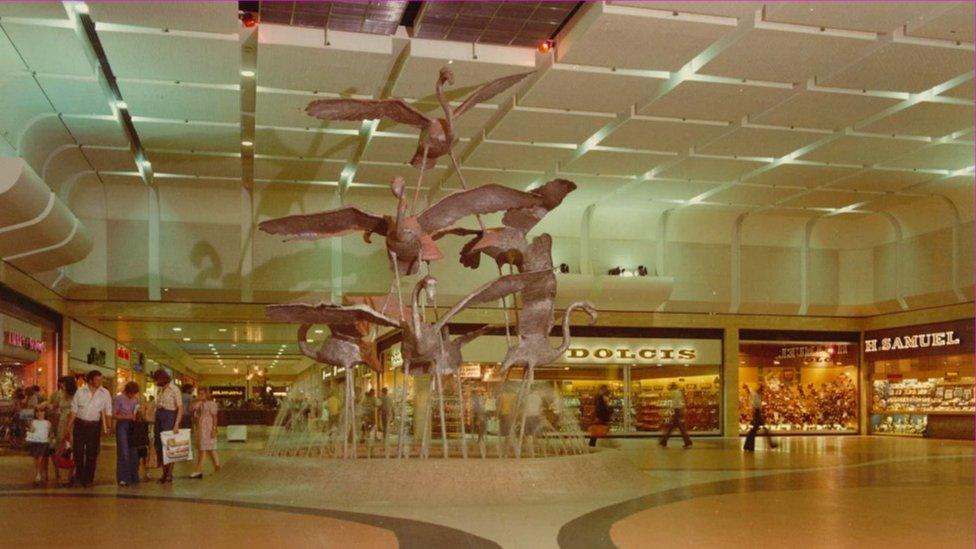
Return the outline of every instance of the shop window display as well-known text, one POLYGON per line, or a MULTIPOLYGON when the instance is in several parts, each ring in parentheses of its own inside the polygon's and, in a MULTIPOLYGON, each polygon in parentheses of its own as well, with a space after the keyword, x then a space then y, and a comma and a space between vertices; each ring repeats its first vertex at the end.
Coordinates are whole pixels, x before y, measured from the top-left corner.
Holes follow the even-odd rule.
POLYGON ((858 388, 857 345, 837 343, 770 342, 766 343, 743 343, 740 347, 740 369, 739 413, 740 433, 748 432, 751 420, 750 394, 761 382, 765 387, 763 409, 766 422, 772 430, 780 432, 811 433, 858 433, 858 388))
POLYGON ((719 366, 714 366, 678 367, 632 367, 630 372, 634 420, 632 424, 635 430, 641 432, 660 432, 670 419, 671 407, 669 384, 676 383, 684 393, 686 405, 685 412, 685 424, 688 431, 700 434, 719 434, 721 419, 719 403, 721 398, 721 384, 719 374, 719 366))
POLYGON ((972 355, 953 355, 944 357, 937 356, 875 362, 871 364, 872 379, 871 412, 871 433, 913 436, 924 436, 931 416, 940 415, 972 415, 976 409, 972 355))

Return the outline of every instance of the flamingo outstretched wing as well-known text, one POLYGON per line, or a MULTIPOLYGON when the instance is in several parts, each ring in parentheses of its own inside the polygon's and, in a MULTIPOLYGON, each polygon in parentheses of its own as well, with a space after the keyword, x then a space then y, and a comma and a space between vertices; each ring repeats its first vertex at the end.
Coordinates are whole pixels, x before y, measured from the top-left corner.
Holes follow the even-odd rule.
POLYGON ((266 307, 266 313, 271 320, 302 323, 303 324, 325 324, 330 326, 353 325, 359 322, 366 322, 393 327, 399 327, 399 322, 395 319, 380 313, 365 305, 338 305, 328 302, 321 302, 317 304, 298 303, 270 305, 266 307))
POLYGON ((418 221, 425 232, 432 234, 447 228, 460 219, 467 216, 477 214, 485 214, 517 208, 526 208, 542 204, 542 197, 495 184, 489 184, 469 190, 453 193, 447 196, 428 208, 418 216, 418 221))
POLYGON ((534 72, 534 70, 529 72, 512 75, 496 79, 483 85, 465 99, 464 102, 453 111, 453 116, 457 117, 473 107, 475 105, 482 102, 487 101, 509 88, 534 72))
POLYGON ((328 99, 312 101, 305 109, 308 115, 325 120, 366 120, 388 118, 398 122, 422 128, 426 127, 433 120, 398 97, 378 100, 342 99, 328 99))
POLYGON ((435 330, 439 331, 450 322, 451 318, 469 306, 484 303, 495 302, 503 297, 522 290, 532 285, 543 283, 547 276, 551 276, 552 272, 548 270, 542 270, 523 273, 505 275, 483 285, 463 298, 448 311, 435 325, 435 330))
POLYGON ((363 231, 367 237, 372 233, 386 234, 388 229, 388 222, 386 218, 369 213, 351 206, 323 212, 288 216, 264 221, 259 224, 258 228, 266 233, 278 235, 287 235, 289 240, 313 240, 338 236, 357 231, 363 231))

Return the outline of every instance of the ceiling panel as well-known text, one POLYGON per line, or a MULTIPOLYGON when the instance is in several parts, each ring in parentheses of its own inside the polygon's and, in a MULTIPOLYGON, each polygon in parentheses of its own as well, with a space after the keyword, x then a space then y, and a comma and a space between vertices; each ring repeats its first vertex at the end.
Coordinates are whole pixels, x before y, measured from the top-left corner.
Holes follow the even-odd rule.
POLYGON ((310 94, 284 93, 276 93, 270 90, 264 90, 258 89, 256 101, 255 124, 266 126, 280 126, 304 128, 325 128, 352 129, 358 131, 361 125, 361 121, 335 121, 321 120, 306 114, 305 109, 309 103, 323 97, 310 94))
POLYGON ((571 67, 555 67, 547 71, 520 101, 522 105, 596 112, 618 113, 652 96, 664 80, 607 73, 597 73, 575 70, 571 67))
POLYGON ((971 197, 974 188, 976 188, 976 180, 972 174, 967 176, 961 176, 953 177, 937 180, 916 189, 915 190, 919 192, 938 194, 950 194, 960 192, 968 193, 971 197))
POLYGON ((347 2, 326 2, 316 1, 278 2, 261 1, 259 5, 259 18, 264 22, 306 27, 323 28, 342 31, 386 35, 394 34, 406 8, 407 1, 380 1, 374 0, 355 3, 347 2))
POLYGON ((751 119, 756 123, 773 125, 835 130, 848 127, 881 111, 886 108, 899 102, 897 99, 875 97, 866 95, 857 95, 804 91, 791 97, 781 104, 770 109, 764 113, 751 119))
POLYGON ((796 164, 783 164, 750 178, 748 182, 777 186, 782 185, 808 187, 815 187, 845 176, 849 176, 858 170, 850 168, 815 166, 796 164))
POLYGON ((771 204, 783 200, 800 192, 803 188, 795 187, 779 186, 775 187, 769 186, 737 183, 708 197, 708 201, 728 204, 761 206, 771 204))
POLYGON ((147 148, 151 148, 191 151, 230 152, 240 152, 240 127, 233 125, 220 125, 201 123, 169 122, 151 121, 135 119, 133 123, 143 145, 147 148))
POLYGON ((972 50, 929 47, 902 43, 892 43, 867 58, 830 77, 817 82, 826 86, 876 90, 887 90, 918 93, 965 73, 973 70, 972 50))
POLYGON ((760 128, 741 127, 697 150, 697 152, 708 154, 732 156, 743 156, 779 158, 800 148, 824 138, 824 134, 792 130, 780 130, 760 128))
POLYGON ((760 162, 693 157, 684 160, 660 173, 661 177, 676 179, 689 179, 705 181, 719 181, 723 182, 732 181, 764 164, 760 162))
POLYGON ((662 2, 641 0, 623 1, 613 0, 608 4, 674 12, 742 18, 752 18, 758 10, 762 8, 763 4, 758 2, 662 2))
POLYGON ((319 132, 311 132, 259 127, 255 129, 255 152, 260 154, 310 158, 329 158, 345 160, 349 158, 360 140, 359 135, 344 135, 319 132))
MULTIPOLYGON (((372 138, 363 156, 363 160, 383 162, 405 163, 410 161, 418 149, 418 138, 408 134, 400 134, 395 136, 377 135, 372 138)), ((436 160, 439 165, 444 166, 451 162, 445 155, 436 160)))
POLYGON ((228 89, 161 82, 130 81, 120 80, 119 85, 122 95, 132 116, 140 117, 234 123, 240 123, 240 93, 236 86, 228 89))
POLYGON ((663 163, 676 158, 672 156, 639 152, 624 152, 597 150, 591 150, 579 158, 560 168, 566 171, 580 173, 588 173, 598 175, 621 175, 636 176, 644 173, 663 163))
POLYGON ((689 181, 654 180, 642 182, 629 187, 614 198, 624 202, 639 200, 689 200, 704 193, 717 188, 720 184, 716 182, 696 181, 689 181))
POLYGON ((693 81, 684 81, 673 90, 640 111, 640 114, 679 118, 730 121, 737 121, 746 116, 756 116, 788 98, 795 91, 791 89, 693 81))
POLYGON ((434 2, 426 3, 414 24, 414 32, 418 37, 435 39, 534 47, 553 35, 575 6, 575 2, 526 1, 522 2, 434 2))
POLYGON ((563 63, 635 69, 677 71, 698 54, 723 36, 734 30, 734 26, 711 24, 682 20, 609 13, 605 12, 582 33, 574 32, 568 49, 557 50, 559 62, 563 63), (653 51, 655 55, 647 55, 647 51, 653 51))
POLYGON ((975 166, 973 144, 939 144, 907 155, 884 164, 884 166, 921 169, 941 169, 955 170, 975 166))
POLYGON ((689 123, 678 120, 656 120, 636 118, 630 118, 621 125, 602 141, 601 145, 617 147, 662 151, 687 152, 691 147, 701 146, 730 131, 730 127, 727 123, 715 124, 689 123))
POLYGON ((2 24, 3 31, 12 42, 31 70, 42 73, 87 76, 94 77, 94 71, 79 42, 73 28, 32 25, 4 20, 2 24))
POLYGON ((82 145, 104 146, 111 147, 128 147, 129 143, 117 121, 112 117, 105 116, 101 118, 73 116, 64 116, 63 120, 74 138, 82 145))
POLYGON ((39 74, 35 77, 58 112, 64 114, 83 114, 106 115, 112 114, 107 98, 95 78, 81 77, 71 77, 39 74))
POLYGON ((870 169, 855 174, 831 185, 832 188, 861 191, 871 191, 882 192, 897 191, 933 178, 933 174, 901 171, 870 169))
POLYGON ((938 17, 931 17, 910 26, 906 34, 913 36, 946 40, 973 42, 974 38, 972 23, 974 19, 974 6, 972 2, 959 2, 955 8, 943 12, 938 17))
POLYGON ((808 208, 840 208, 869 199, 873 196, 871 195, 856 193, 849 191, 840 191, 814 190, 786 201, 781 205, 808 208))
POLYGON ((240 68, 241 52, 237 35, 210 35, 206 37, 155 33, 109 31, 102 29, 98 34, 116 77, 221 84, 238 84, 240 80, 240 68))
POLYGON ((379 93, 387 77, 392 59, 392 51, 384 53, 359 52, 327 47, 308 47, 263 42, 257 61, 257 85, 265 87, 305 91, 320 91, 347 95, 354 94, 374 96, 379 93), (296 60, 301 63, 296 71, 296 60))
POLYGON ((236 33, 240 27, 237 6, 231 2, 207 2, 155 3, 148 5, 143 2, 92 2, 89 6, 91 16, 94 21, 102 23, 112 23, 161 29, 195 31, 219 33, 236 33))
POLYGON ((345 165, 345 161, 319 159, 313 160, 275 159, 271 158, 254 158, 254 178, 259 179, 272 179, 310 181, 338 181, 341 171, 345 165))
POLYGON ((241 168, 241 160, 239 155, 224 155, 202 154, 176 153, 153 150, 148 152, 155 172, 192 175, 202 177, 229 177, 238 178, 242 177, 241 168))
POLYGON ((882 162, 902 155, 925 146, 925 142, 910 140, 899 140, 893 139, 857 136, 842 136, 803 155, 801 159, 819 162, 845 164, 862 165, 867 166, 882 162))
POLYGON ((508 112, 502 120, 487 136, 492 139, 531 142, 581 143, 614 119, 612 116, 576 115, 566 113, 523 110, 516 109, 508 112))
MULTIPOLYGON (((491 118, 497 114, 497 106, 489 104, 484 104, 467 111, 460 117, 454 120, 454 129, 457 136, 464 138, 469 138, 479 134, 491 118)), ((414 103, 414 107, 432 118, 439 118, 445 116, 440 105, 427 103, 414 103)), ((415 131, 400 125, 391 122, 380 124, 378 130, 391 129, 402 132, 415 131)))
MULTIPOLYGON (((465 163, 462 169, 463 175, 469 187, 479 186, 492 183, 526 190, 529 185, 543 174, 542 170, 534 171, 528 171, 520 166, 517 170, 510 169, 500 170, 479 169, 472 165, 465 163)), ((444 170, 448 175, 444 187, 460 188, 460 184, 453 170, 444 170)))
POLYGON ((892 193, 888 193, 881 196, 869 198, 866 203, 859 207, 858 210, 869 211, 882 211, 912 203, 925 199, 924 198, 912 195, 900 195, 892 193))
POLYGON ((797 24, 816 27, 827 27, 837 29, 890 33, 928 13, 939 6, 935 4, 912 2, 866 2, 851 10, 851 4, 843 3, 813 2, 789 2, 787 3, 771 3, 767 5, 764 19, 768 21, 797 24))
POLYGON ((972 79, 967 81, 940 94, 942 96, 946 96, 964 99, 970 101, 974 101, 974 84, 972 79))
MULTIPOLYGON (((357 183, 387 186, 397 177, 403 177, 407 182, 410 188, 414 188, 420 171, 405 163, 396 165, 361 162, 353 179, 357 183)), ((433 169, 425 170, 423 188, 428 188, 434 183, 438 181, 447 173, 448 169, 444 167, 438 167, 433 169)), ((471 170, 465 170, 466 181, 471 170)))
POLYGON ((14 17, 43 19, 68 20, 68 15, 63 4, 59 2, 0 2, 0 17, 14 17))
POLYGON ((973 105, 956 105, 936 103, 920 103, 858 129, 873 133, 909 135, 922 135, 934 137, 942 137, 963 129, 971 128, 973 124, 973 105))
POLYGON ((825 76, 845 66, 854 58, 862 54, 872 45, 871 41, 833 36, 763 29, 755 29, 726 49, 699 71, 703 74, 768 81, 801 83, 812 77, 825 76))
POLYGON ((95 170, 100 172, 107 171, 132 171, 136 170, 136 165, 135 160, 129 148, 103 147, 96 147, 84 146, 81 150, 91 165, 95 170))
POLYGON ((514 168, 543 171, 555 168, 557 162, 564 160, 572 154, 572 150, 546 147, 513 145, 504 143, 483 142, 464 164, 473 166, 497 168, 514 168))

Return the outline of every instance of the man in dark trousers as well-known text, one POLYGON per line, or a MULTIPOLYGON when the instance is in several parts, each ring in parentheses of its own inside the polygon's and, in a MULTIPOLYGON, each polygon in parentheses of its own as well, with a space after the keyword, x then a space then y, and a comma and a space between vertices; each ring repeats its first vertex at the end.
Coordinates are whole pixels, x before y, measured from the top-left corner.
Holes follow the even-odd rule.
POLYGON ((675 428, 679 429, 684 442, 683 448, 687 449, 692 446, 692 442, 688 434, 684 424, 684 417, 685 401, 683 393, 676 383, 669 384, 671 408, 672 412, 671 418, 665 429, 660 441, 661 447, 667 447, 668 440, 671 433, 675 428))
POLYGON ((102 385, 103 375, 95 369, 86 373, 84 386, 78 389, 71 403, 66 432, 70 434, 76 468, 75 477, 85 488, 93 485, 98 453, 100 449, 100 438, 103 433, 108 434, 110 419, 112 415, 112 399, 110 393, 102 385))
POLYGON ((759 384, 756 390, 751 393, 751 404, 753 411, 752 427, 747 434, 744 446, 744 450, 754 453, 756 434, 760 428, 764 428, 764 433, 771 448, 777 448, 776 442, 772 439, 769 428, 764 423, 764 418, 762 412, 762 401, 765 390, 763 384, 759 384))

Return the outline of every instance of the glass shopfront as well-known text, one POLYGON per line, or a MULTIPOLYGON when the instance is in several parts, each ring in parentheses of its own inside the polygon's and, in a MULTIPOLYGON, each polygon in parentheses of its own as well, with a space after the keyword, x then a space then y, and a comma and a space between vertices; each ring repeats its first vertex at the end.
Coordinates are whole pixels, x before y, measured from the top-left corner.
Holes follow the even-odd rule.
MULTIPOLYGON (((575 427, 585 431, 594 419, 595 397, 600 387, 605 385, 609 389, 612 414, 610 433, 616 435, 658 434, 669 418, 671 406, 669 386, 673 383, 684 391, 686 403, 686 425, 693 434, 721 434, 721 416, 722 386, 721 380, 722 348, 721 331, 701 330, 692 338, 679 337, 689 332, 684 330, 617 329, 600 327, 607 334, 591 335, 593 328, 573 337, 572 344, 563 356, 555 362, 535 369, 533 389, 543 394, 544 413, 554 426, 575 427), (648 332, 670 337, 632 337, 636 333, 648 332), (623 333, 626 337, 614 337, 613 333, 623 333)), ((476 392, 484 396, 489 417, 488 433, 497 433, 506 410, 520 387, 524 372, 516 368, 505 376, 499 373, 500 362, 508 345, 503 335, 486 335, 464 347, 461 381, 466 403, 470 402, 470 395, 476 392)), ((418 383, 413 374, 404 382, 398 344, 383 353, 389 373, 384 381, 398 400, 405 389, 408 397, 408 411, 413 409, 418 383)), ((445 393, 456 399, 456 381, 453 376, 445 380, 445 393)), ((425 398, 427 384, 422 384, 421 399, 425 398)), ((559 345, 559 338, 552 338, 553 349, 559 345)))
POLYGON ((766 423, 772 430, 783 433, 818 434, 859 433, 858 396, 859 368, 857 334, 845 334, 841 338, 855 341, 818 341, 807 334, 778 333, 774 340, 758 341, 743 340, 740 346, 739 384, 739 415, 740 433, 748 432, 752 419, 751 392, 756 391, 760 384, 764 385, 763 412, 766 423))
POLYGON ((870 433, 880 435, 923 436, 972 439, 973 420, 976 401, 974 397, 974 364, 973 319, 887 330, 865 332, 864 351, 871 378, 870 433))
POLYGON ((46 397, 56 390, 56 383, 59 372, 59 353, 61 337, 61 316, 5 289, 0 289, 0 403, 9 402, 16 390, 36 385, 40 388, 41 394, 46 397))

